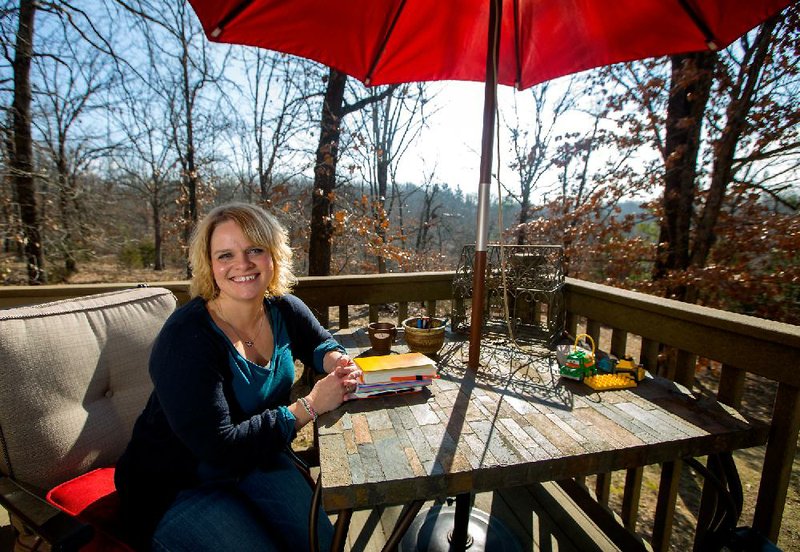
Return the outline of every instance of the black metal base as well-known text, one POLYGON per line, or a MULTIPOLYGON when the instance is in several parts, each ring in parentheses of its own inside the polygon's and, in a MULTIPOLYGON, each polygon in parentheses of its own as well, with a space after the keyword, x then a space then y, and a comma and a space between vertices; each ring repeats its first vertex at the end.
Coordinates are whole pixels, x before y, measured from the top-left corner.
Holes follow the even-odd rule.
MULTIPOLYGON (((455 548, 451 547, 451 539, 455 516, 455 507, 437 505, 420 512, 411 524, 398 548, 399 552, 455 552, 455 548)), ((472 508, 469 516, 467 544, 466 549, 470 552, 476 551, 501 552, 523 552, 516 538, 501 521, 478 509, 472 508)))

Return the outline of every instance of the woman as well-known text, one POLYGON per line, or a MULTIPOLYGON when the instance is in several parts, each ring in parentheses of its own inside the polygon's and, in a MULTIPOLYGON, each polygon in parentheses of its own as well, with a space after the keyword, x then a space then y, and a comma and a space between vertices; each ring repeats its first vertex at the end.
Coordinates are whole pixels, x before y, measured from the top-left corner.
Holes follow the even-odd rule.
MULTIPOLYGON (((298 429, 322 414, 339 406, 355 388, 358 372, 345 352, 318 323, 306 305, 288 292, 294 280, 290 267, 291 255, 285 230, 264 209, 244 204, 229 204, 213 209, 199 224, 191 240, 189 253, 193 274, 190 289, 192 299, 169 317, 155 342, 148 368, 155 388, 136 423, 130 443, 117 465, 116 482, 124 513, 139 544, 157 550, 272 550, 305 549, 308 545, 308 515, 312 491, 291 460, 287 450, 298 429), (297 359, 326 376, 319 380, 308 395, 288 404, 297 359)), ((328 549, 333 530, 326 516, 320 515, 320 547, 328 549)))

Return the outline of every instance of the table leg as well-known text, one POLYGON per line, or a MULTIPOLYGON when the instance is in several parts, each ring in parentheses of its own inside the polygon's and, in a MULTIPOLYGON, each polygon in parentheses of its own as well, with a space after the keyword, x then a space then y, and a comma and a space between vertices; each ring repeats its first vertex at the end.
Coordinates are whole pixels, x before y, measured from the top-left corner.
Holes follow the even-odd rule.
POLYGON ((410 503, 408 507, 401 517, 397 521, 393 530, 386 542, 382 550, 387 552, 396 550, 401 540, 405 535, 409 527, 414 520, 418 513, 424 503, 421 499, 410 503))
POLYGON ((352 509, 347 509, 345 510, 341 510, 338 514, 336 523, 334 529, 334 535, 331 547, 331 552, 343 552, 349 529, 352 513, 352 509))
POLYGON ((461 551, 466 550, 470 537, 468 532, 471 506, 471 495, 467 493, 456 495, 456 501, 454 519, 451 542, 452 550, 457 551, 461 551))

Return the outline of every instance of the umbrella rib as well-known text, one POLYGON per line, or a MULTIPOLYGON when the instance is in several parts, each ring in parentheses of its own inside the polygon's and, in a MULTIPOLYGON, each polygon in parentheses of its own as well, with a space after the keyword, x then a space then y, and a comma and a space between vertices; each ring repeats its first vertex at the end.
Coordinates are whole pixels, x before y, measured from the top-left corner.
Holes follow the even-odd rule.
POLYGON ((515 58, 516 68, 515 66, 516 86, 519 89, 521 85, 521 80, 522 64, 520 51, 521 49, 520 23, 519 18, 519 4, 518 0, 514 0, 513 5, 514 36, 515 58))
POLYGON ((369 85, 375 69, 384 52, 389 39, 396 25, 400 15, 405 5, 406 0, 402 0, 399 4, 393 16, 388 29, 384 34, 378 50, 372 60, 364 81, 365 85, 369 85))
POLYGON ((243 0, 232 9, 228 14, 224 16, 214 28, 210 34, 211 38, 218 38, 221 34, 226 26, 235 18, 243 12, 254 0, 243 0))
POLYGON ((678 2, 699 30, 704 34, 708 48, 715 52, 718 48, 718 43, 713 33, 696 9, 695 9, 689 4, 687 0, 678 0, 678 2))

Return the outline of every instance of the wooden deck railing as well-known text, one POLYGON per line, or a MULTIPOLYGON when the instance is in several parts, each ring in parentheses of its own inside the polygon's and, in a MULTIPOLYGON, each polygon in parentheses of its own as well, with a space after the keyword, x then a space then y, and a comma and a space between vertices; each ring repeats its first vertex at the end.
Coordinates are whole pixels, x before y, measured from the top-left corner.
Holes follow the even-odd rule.
MULTIPOLYGON (((641 343, 640 351, 634 351, 649 370, 689 387, 693 384, 697 355, 722 364, 718 395, 719 401, 740 407, 747 372, 776 382, 777 388, 770 424, 770 439, 766 448, 753 525, 771 540, 777 543, 800 426, 800 327, 768 321, 567 278, 564 290, 568 329, 574 335, 578 328, 598 339, 610 329, 610 351, 618 355, 631 350, 629 343, 641 343), (670 353, 664 356, 665 346, 670 353)), ((338 307, 338 328, 348 327, 353 307, 369 306, 369 320, 378 320, 380 305, 395 304, 398 323, 423 302, 428 314, 445 314, 443 305, 450 304, 454 272, 425 273, 301 278, 295 291, 317 314, 323 323, 329 324, 330 307, 338 307)), ((36 303, 131 287, 137 284, 100 284, 90 285, 25 287, 21 286, 0 287, 0 308, 36 303)), ((667 550, 670 538, 678 485, 667 484, 681 466, 664 466, 656 509, 652 545, 655 550, 667 550)), ((627 472, 622 507, 616 518, 629 528, 636 526, 642 477, 641 468, 627 472)), ((611 474, 597 474, 594 497, 601 503, 608 502, 611 474)), ((188 282, 180 281, 149 283, 171 289, 182 303, 188 300, 188 282)))

